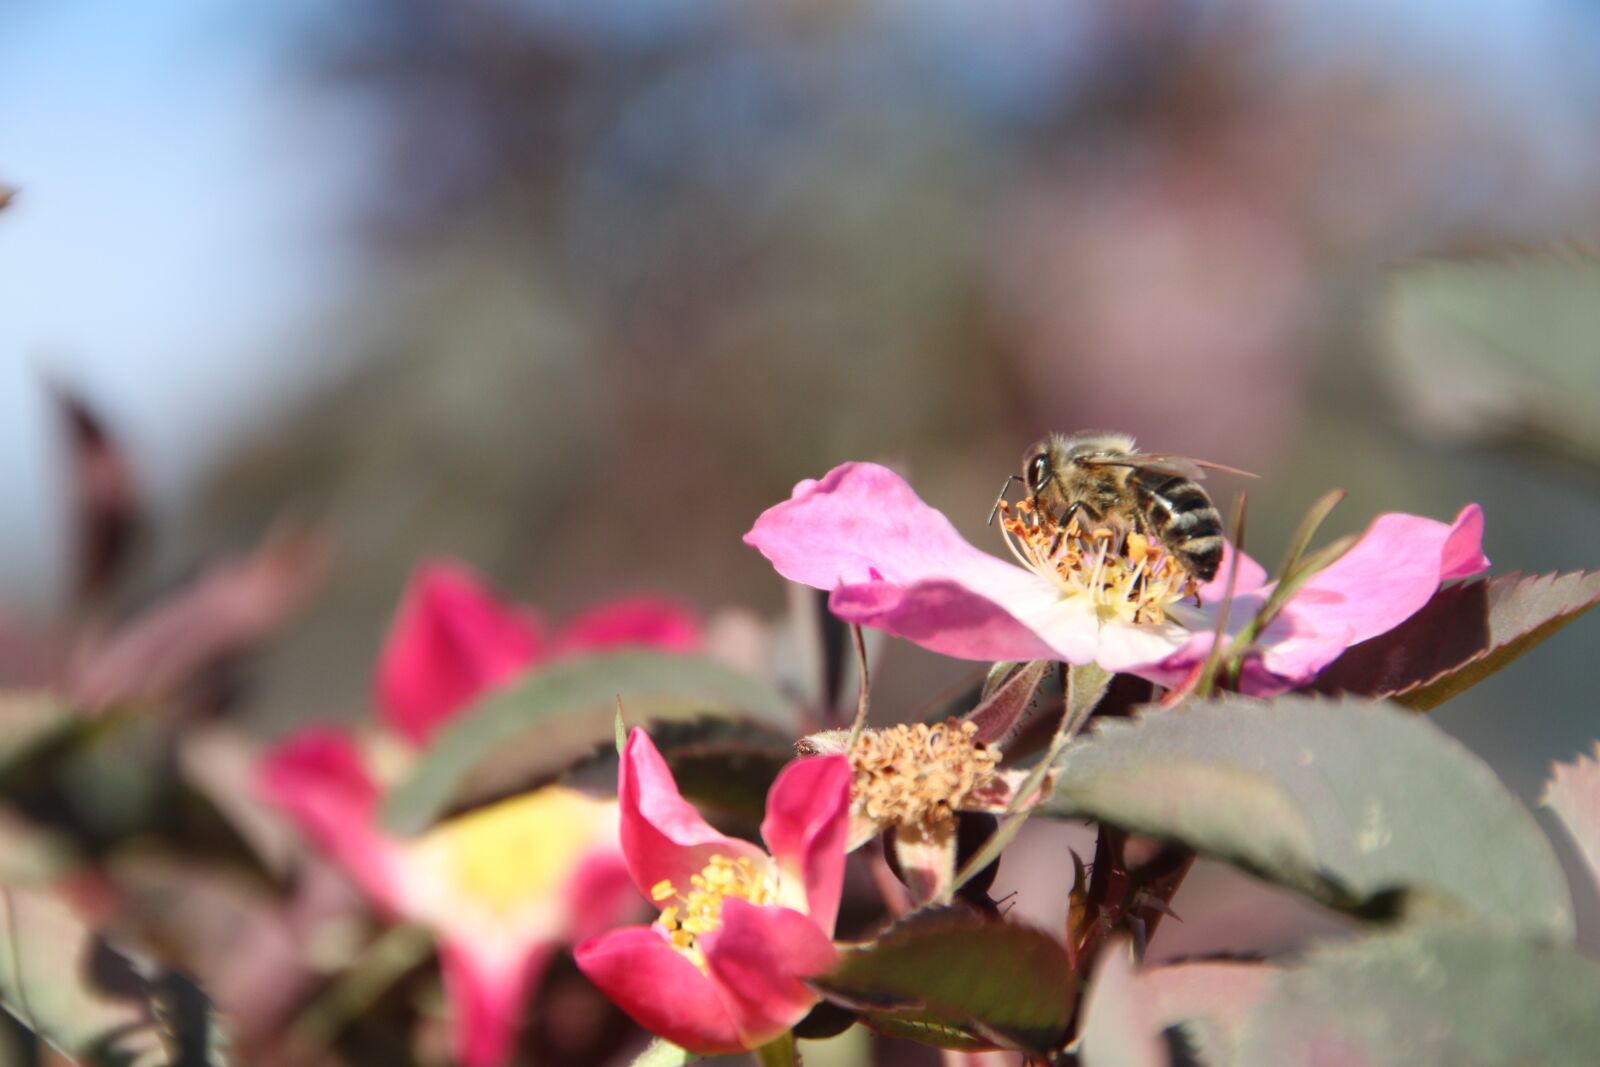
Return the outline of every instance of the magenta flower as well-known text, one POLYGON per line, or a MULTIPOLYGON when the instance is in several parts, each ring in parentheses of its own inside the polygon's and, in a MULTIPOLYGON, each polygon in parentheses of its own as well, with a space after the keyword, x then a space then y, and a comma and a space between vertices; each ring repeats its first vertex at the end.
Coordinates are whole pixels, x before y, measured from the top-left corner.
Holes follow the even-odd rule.
POLYGON ((769 794, 761 833, 771 852, 715 831, 680 795, 669 769, 644 731, 635 728, 627 742, 618 776, 622 847, 633 882, 662 912, 653 926, 619 929, 579 945, 574 954, 583 973, 643 1027, 688 1050, 709 1054, 757 1048, 788 1032, 819 999, 803 982, 831 968, 837 956, 831 938, 840 900, 849 817, 851 771, 842 755, 793 761, 780 773, 769 794))
POLYGON ((554 634, 528 609, 503 605, 462 565, 438 561, 421 568, 412 579, 379 660, 377 690, 382 729, 365 744, 349 733, 328 727, 304 728, 278 745, 263 758, 259 773, 264 792, 392 918, 427 925, 439 940, 456 1060, 465 1067, 498 1067, 511 1055, 525 999, 555 951, 620 922, 637 906, 617 841, 617 806, 559 786, 546 787, 447 821, 413 840, 390 836, 377 823, 381 781, 392 779, 438 728, 478 696, 552 657, 636 644, 684 651, 700 640, 696 620, 670 604, 640 598, 598 607, 554 634))
POLYGON ((435 560, 419 568, 408 585, 376 669, 377 700, 389 724, 414 744, 425 744, 435 729, 473 698, 519 674, 531 666, 557 656, 603 651, 631 644, 687 653, 697 647, 701 637, 697 621, 676 605, 640 596, 592 608, 555 632, 530 608, 500 604, 469 569, 454 561, 435 560))
MULTIPOLYGON (((1053 554, 1039 542, 1009 539, 1018 563, 1009 563, 969 545, 942 514, 927 506, 896 473, 875 464, 851 463, 797 485, 790 499, 766 510, 745 537, 785 578, 831 592, 830 607, 841 619, 887 631, 949 656, 986 661, 1054 659, 1140 675, 1171 686, 1206 659, 1220 606, 1225 597, 1229 560, 1226 556, 1217 578, 1193 595, 1157 546, 1132 545, 1126 554, 1114 554, 1088 536, 1053 554)), ((1243 691, 1265 695, 1304 685, 1349 646, 1388 631, 1425 605, 1443 581, 1470 576, 1489 566, 1481 551, 1482 513, 1476 504, 1463 508, 1452 524, 1395 512, 1380 516, 1346 553, 1306 583, 1259 636, 1239 683, 1243 691)), ((1258 612, 1274 588, 1259 563, 1240 555, 1227 629, 1235 634, 1258 612)))

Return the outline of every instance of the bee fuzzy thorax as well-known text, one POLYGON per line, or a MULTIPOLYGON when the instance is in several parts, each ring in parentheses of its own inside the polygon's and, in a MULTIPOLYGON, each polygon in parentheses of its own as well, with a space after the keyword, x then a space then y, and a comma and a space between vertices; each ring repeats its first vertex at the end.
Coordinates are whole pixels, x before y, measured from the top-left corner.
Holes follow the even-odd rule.
POLYGON ((1159 541, 1116 524, 1082 524, 1075 514, 1063 526, 1042 513, 1029 498, 1015 504, 1001 503, 1001 529, 1006 544, 1019 563, 1055 584, 1065 597, 1082 597, 1092 603, 1104 620, 1119 619, 1126 622, 1157 624, 1165 622, 1170 607, 1187 596, 1197 596, 1198 582, 1159 541))

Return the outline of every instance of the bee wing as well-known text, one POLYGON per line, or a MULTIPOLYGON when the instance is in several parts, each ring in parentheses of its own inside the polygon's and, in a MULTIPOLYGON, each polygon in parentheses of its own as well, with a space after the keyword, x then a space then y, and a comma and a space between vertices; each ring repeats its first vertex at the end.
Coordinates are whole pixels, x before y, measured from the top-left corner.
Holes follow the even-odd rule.
POLYGON ((1121 455, 1083 457, 1078 461, 1088 466, 1113 466, 1126 467, 1183 477, 1198 481, 1205 479, 1207 471, 1215 471, 1253 478, 1259 477, 1253 473, 1218 463, 1173 455, 1149 453, 1130 453, 1121 455))

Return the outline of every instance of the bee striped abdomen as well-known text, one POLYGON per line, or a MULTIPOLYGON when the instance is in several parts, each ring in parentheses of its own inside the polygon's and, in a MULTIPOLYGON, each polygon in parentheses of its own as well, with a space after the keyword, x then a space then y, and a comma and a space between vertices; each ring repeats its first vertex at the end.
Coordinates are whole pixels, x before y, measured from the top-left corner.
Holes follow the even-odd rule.
POLYGON ((1221 516, 1203 489, 1190 479, 1179 476, 1169 476, 1156 480, 1140 481, 1147 498, 1147 512, 1152 531, 1174 556, 1200 581, 1206 582, 1214 578, 1220 565, 1223 545, 1221 516))

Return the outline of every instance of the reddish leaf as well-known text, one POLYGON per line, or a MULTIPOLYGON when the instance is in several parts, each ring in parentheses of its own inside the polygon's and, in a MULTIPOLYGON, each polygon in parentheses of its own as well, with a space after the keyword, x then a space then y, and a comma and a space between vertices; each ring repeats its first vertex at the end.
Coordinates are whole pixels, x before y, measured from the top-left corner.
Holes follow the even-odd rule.
POLYGON ((127 561, 141 523, 135 483, 126 457, 98 414, 83 399, 59 383, 51 388, 68 436, 75 508, 75 598, 80 604, 96 601, 111 588, 127 561))
POLYGON ((16 196, 17 190, 6 185, 0 184, 0 211, 11 205, 16 196))
POLYGON ((323 537, 305 530, 282 530, 269 535, 250 555, 217 565, 188 588, 144 613, 105 640, 80 653, 66 685, 71 704, 90 710, 168 697, 205 670, 247 650, 271 634, 302 606, 325 572, 329 552, 323 537))
POLYGON ((976 740, 989 745, 1002 745, 1012 737, 1022 724, 1024 719, 1035 707, 1034 698, 1048 669, 1054 666, 1050 661, 1032 661, 1021 665, 1001 684, 964 718, 977 726, 976 740))
POLYGON ((38 688, 51 682, 49 648, 41 637, 32 633, 19 621, 0 613, 0 686, 9 688, 24 687, 38 688))
POLYGON ((833 972, 811 983, 832 1001, 864 1013, 872 1028, 949 1048, 1005 1047, 1040 1052, 1057 1046, 1066 1036, 1077 993, 1077 982, 1061 946, 1042 931, 977 915, 960 907, 920 911, 890 928, 873 942, 845 950, 833 972))
POLYGON ((1465 583, 1440 590, 1424 608, 1396 629, 1352 647, 1320 674, 1315 686, 1317 690, 1389 697, 1416 710, 1428 710, 1495 673, 1600 601, 1600 571, 1532 576, 1517 574, 1465 583))

